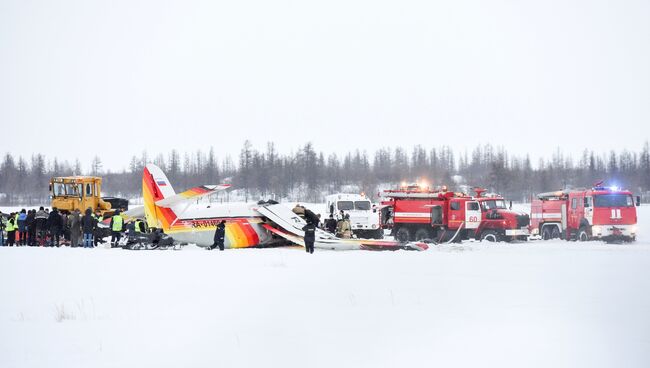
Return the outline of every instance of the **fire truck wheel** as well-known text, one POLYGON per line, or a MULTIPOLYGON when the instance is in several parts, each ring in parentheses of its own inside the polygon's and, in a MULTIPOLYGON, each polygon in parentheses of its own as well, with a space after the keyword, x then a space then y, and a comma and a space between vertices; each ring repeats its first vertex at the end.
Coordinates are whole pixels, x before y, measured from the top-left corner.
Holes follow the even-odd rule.
POLYGON ((587 241, 589 240, 589 236, 588 232, 586 228, 580 228, 579 232, 578 233, 578 240, 581 241, 587 241))
POLYGON ((431 239, 432 237, 431 232, 427 229, 418 229, 415 233, 415 240, 417 241, 421 241, 427 239, 431 239))
POLYGON ((554 226, 552 231, 551 236, 554 239, 561 238, 561 234, 559 228, 554 226))
POLYGON ((545 240, 550 240, 552 237, 552 232, 548 225, 543 228, 542 235, 542 239, 545 240))
POLYGON ((398 241, 403 242, 411 241, 410 240, 411 235, 409 229, 405 227, 400 227, 396 232, 395 237, 398 241))
POLYGON ((495 231, 489 230, 485 230, 481 235, 481 241, 497 242, 499 241, 499 237, 497 233, 495 231))

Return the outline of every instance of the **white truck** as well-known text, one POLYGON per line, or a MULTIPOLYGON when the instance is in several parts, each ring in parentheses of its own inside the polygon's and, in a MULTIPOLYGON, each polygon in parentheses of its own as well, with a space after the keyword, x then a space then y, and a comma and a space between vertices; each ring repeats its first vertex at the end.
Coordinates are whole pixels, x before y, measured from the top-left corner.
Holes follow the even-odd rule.
POLYGON ((324 217, 326 220, 331 214, 337 220, 341 219, 342 214, 350 216, 350 222, 353 233, 357 238, 372 239, 379 239, 383 238, 383 230, 380 226, 380 214, 372 203, 369 198, 362 194, 356 194, 339 193, 326 196, 326 213, 324 217))

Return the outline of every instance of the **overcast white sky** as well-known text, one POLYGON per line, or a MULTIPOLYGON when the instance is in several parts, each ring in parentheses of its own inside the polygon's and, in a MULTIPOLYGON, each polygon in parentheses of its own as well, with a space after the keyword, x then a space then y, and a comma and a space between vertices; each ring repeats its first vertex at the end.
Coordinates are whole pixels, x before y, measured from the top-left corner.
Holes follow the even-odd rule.
POLYGON ((558 145, 567 153, 580 153, 585 147, 597 150, 640 149, 650 133, 650 1, 448 1, 304 1, 54 1, 0 0, 0 151, 30 156, 34 151, 71 160, 78 156, 87 168, 92 156, 99 153, 108 169, 127 167, 130 156, 145 149, 152 154, 177 149, 181 151, 215 148, 217 154, 237 156, 245 138, 260 146, 272 140, 286 153, 311 140, 317 149, 332 152, 362 148, 371 152, 380 147, 447 144, 459 150, 488 142, 504 146, 513 153, 549 156, 558 145))

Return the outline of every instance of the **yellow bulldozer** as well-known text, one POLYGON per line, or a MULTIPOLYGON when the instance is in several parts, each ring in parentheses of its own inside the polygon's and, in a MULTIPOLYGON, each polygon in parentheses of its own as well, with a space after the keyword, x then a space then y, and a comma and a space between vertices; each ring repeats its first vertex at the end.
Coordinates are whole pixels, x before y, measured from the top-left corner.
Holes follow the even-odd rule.
POLYGON ((123 211, 128 210, 128 200, 120 198, 110 197, 101 197, 101 190, 102 178, 93 176, 72 176, 68 177, 55 177, 51 178, 49 187, 52 200, 51 206, 57 208, 61 211, 70 212, 77 209, 82 213, 89 207, 94 211, 99 210, 105 218, 111 216, 117 208, 123 211))

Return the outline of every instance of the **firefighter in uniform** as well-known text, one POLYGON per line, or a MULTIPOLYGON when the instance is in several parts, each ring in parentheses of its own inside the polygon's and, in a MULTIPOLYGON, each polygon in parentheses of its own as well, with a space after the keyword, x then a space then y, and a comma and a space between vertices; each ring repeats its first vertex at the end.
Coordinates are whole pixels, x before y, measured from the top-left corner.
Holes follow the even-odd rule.
POLYGON ((342 219, 338 221, 337 226, 337 237, 347 239, 351 238, 352 233, 351 230, 351 226, 349 218, 349 214, 345 214, 345 215, 342 219))
POLYGON ((120 213, 118 209, 111 219, 110 225, 111 231, 111 246, 116 248, 121 238, 121 233, 124 229, 124 220, 120 213))

